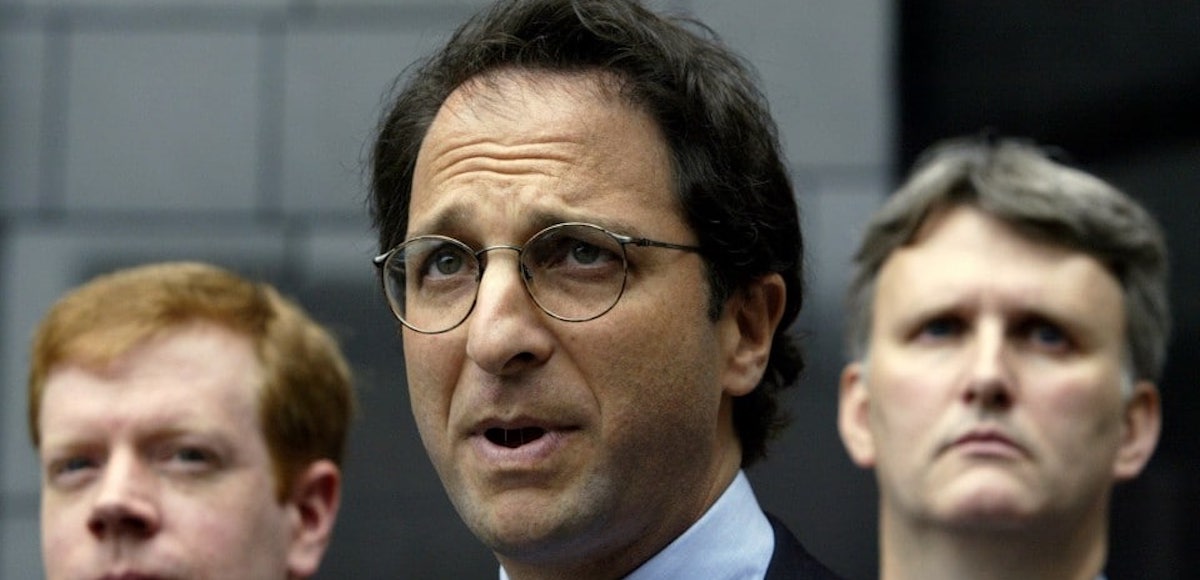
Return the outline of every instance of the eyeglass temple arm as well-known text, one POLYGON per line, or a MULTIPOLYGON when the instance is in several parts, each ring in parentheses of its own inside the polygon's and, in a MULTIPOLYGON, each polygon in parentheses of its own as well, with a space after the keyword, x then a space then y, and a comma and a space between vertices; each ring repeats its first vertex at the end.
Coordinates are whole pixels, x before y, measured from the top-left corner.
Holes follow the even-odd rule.
POLYGON ((657 247, 699 253, 703 250, 699 246, 684 245, 658 241, 645 238, 629 238, 627 242, 640 247, 657 247))

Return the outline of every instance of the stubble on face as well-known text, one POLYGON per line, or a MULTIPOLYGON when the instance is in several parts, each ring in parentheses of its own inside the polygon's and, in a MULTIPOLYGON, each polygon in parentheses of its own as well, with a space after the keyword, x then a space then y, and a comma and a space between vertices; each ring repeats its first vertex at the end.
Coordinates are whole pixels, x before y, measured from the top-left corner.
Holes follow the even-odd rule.
MULTIPOLYGON (((486 274, 475 310, 463 325, 442 335, 404 334, 413 409, 425 446, 453 502, 468 525, 509 564, 564 562, 609 554, 616 572, 641 562, 701 515, 737 471, 736 435, 721 428, 723 398, 716 377, 721 358, 710 318, 703 264, 696 255, 668 250, 631 249, 629 282, 618 306, 599 319, 581 323, 555 322, 535 307, 511 273, 486 274), (463 419, 482 416, 500 419, 525 416, 536 422, 570 424, 561 451, 508 472, 480 460, 465 438, 463 419), (524 481, 520 486, 495 485, 499 481, 524 481), (513 359, 486 359, 501 352, 513 359)), ((462 89, 450 98, 431 128, 416 170, 410 230, 469 238, 472 245, 519 244, 545 224, 528 216, 560 216, 559 221, 590 221, 630 234, 684 244, 695 243, 673 196, 668 151, 652 119, 611 95, 593 76, 520 73, 462 89), (464 207, 472 221, 454 220, 464 207)), ((492 260, 495 267, 513 268, 510 257, 492 260)))

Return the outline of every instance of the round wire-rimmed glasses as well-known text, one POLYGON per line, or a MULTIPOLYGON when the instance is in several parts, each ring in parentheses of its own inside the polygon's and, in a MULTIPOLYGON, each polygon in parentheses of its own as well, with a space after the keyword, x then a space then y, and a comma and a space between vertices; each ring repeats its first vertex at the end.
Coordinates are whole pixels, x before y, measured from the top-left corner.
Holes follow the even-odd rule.
POLYGON ((596 319, 612 309, 624 293, 628 270, 626 246, 652 247, 699 253, 699 247, 669 243, 614 233, 594 224, 567 222, 548 227, 534 234, 523 246, 493 245, 477 251, 459 240, 441 235, 425 235, 412 238, 373 259, 374 264, 381 269, 382 286, 391 310, 404 326, 417 332, 431 334, 446 332, 460 325, 473 311, 489 252, 496 250, 517 251, 521 277, 528 294, 536 305, 550 317, 569 322, 581 322, 596 319))

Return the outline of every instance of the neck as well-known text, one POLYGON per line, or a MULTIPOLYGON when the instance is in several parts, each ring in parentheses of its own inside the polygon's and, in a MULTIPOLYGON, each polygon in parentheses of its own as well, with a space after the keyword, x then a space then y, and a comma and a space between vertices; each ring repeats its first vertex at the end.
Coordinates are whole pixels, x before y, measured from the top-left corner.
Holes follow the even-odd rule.
POLYGON ((939 523, 897 522, 897 518, 880 515, 880 580, 913 580, 927 578, 949 578, 983 580, 1020 578, 1033 580, 1044 579, 1095 580, 1102 572, 1107 550, 1107 514, 1100 514, 1081 525, 1077 521, 1067 526, 1041 521, 1029 525, 1003 529, 970 527, 949 527, 939 523))

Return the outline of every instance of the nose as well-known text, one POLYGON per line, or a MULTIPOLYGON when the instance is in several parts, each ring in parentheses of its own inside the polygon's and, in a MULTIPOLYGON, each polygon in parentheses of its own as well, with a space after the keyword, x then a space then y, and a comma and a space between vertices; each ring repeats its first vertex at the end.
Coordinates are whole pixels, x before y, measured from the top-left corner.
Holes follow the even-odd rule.
POLYGON ((965 404, 978 407, 982 411, 997 411, 1004 410, 1012 406, 1016 393, 1016 379, 1012 370, 1004 328, 999 324, 981 323, 976 333, 972 355, 966 377, 962 397, 965 404))
POLYGON ((159 509, 156 496, 154 476, 144 464, 131 453, 112 455, 104 466, 87 524, 90 531, 96 539, 113 539, 118 537, 149 538, 157 532, 161 524, 159 509))
MULTIPOLYGON (((553 338, 545 324, 547 317, 535 303, 525 287, 517 251, 489 253, 488 263, 480 280, 474 309, 468 321, 467 356, 484 371, 494 375, 512 375, 540 365, 548 359, 553 351, 553 338)), ((517 250, 507 245, 493 248, 517 250)))

